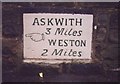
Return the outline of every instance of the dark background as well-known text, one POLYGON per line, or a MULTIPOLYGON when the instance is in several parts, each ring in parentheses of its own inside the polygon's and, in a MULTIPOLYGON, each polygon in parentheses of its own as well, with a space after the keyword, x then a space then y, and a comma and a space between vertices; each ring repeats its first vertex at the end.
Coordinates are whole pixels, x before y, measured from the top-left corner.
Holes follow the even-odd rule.
POLYGON ((104 3, 101 2, 97 3, 92 3, 84 2, 86 3, 72 2, 67 3, 57 2, 44 2, 46 3, 40 2, 42 3, 36 2, 28 2, 24 3, 20 2, 14 3, 16 2, 9 3, 5 2, 3 3, 2 4, 2 63, 2 72, 3 82, 41 82, 45 81, 52 82, 66 82, 64 81, 73 82, 118 82, 118 74, 119 70, 115 68, 119 68, 118 49, 119 49, 118 44, 118 4, 117 2, 111 3, 110 2, 104 3), (59 64, 59 68, 57 67, 58 68, 51 66, 44 66, 37 64, 29 63, 31 64, 23 63, 23 13, 65 13, 86 14, 93 14, 93 22, 94 20, 93 27, 94 27, 96 24, 97 28, 96 30, 93 28, 92 47, 93 52, 91 58, 92 56, 92 63, 82 64, 84 63, 77 63, 67 64, 65 63, 59 64), (44 78, 40 78, 38 74, 39 72, 43 72, 44 74, 44 78))

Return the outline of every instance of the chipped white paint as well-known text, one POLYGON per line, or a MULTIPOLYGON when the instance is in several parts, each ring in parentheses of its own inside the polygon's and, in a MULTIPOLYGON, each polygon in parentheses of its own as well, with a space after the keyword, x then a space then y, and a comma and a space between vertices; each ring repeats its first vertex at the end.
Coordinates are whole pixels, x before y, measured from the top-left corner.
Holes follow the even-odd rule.
POLYGON ((96 24, 94 27, 95 31, 97 28, 96 24))
POLYGON ((39 75, 39 77, 43 78, 43 72, 40 72, 39 75))

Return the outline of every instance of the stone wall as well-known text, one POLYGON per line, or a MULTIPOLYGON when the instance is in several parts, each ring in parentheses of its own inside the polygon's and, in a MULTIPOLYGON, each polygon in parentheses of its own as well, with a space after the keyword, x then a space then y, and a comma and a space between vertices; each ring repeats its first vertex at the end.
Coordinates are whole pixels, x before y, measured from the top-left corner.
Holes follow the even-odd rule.
POLYGON ((29 3, 25 2, 23 3, 3 3, 2 6, 2 36, 3 34, 2 42, 3 44, 2 49, 3 55, 2 53, 3 61, 3 69, 12 69, 12 68, 16 69, 16 66, 18 70, 19 68, 24 63, 22 62, 23 58, 23 34, 23 13, 66 13, 73 13, 78 14, 76 13, 83 14, 93 14, 94 18, 93 29, 92 51, 92 59, 93 63, 99 64, 103 66, 104 69, 109 69, 118 68, 118 48, 119 50, 118 43, 118 3, 80 3, 76 2, 66 3, 52 3, 54 2, 48 3, 29 3))

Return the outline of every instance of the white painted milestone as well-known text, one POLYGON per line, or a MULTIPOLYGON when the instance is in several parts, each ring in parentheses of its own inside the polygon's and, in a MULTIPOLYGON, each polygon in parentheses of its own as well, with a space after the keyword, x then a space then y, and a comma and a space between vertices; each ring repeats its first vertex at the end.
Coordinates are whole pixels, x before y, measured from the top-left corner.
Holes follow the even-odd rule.
POLYGON ((23 15, 23 24, 24 30, 23 34, 24 48, 24 58, 35 59, 91 59, 92 36, 93 22, 93 15, 89 14, 64 14, 46 13, 26 13, 24 14, 23 15))

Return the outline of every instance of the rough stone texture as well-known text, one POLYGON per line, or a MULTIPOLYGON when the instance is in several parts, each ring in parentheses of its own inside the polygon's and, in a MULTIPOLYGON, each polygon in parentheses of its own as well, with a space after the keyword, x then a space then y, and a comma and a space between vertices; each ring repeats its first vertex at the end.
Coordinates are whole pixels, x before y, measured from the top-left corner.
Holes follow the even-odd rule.
MULTIPOLYGON (((2 39, 3 44, 2 48, 3 74, 3 81, 42 81, 35 75, 41 71, 47 71, 43 73, 50 74, 58 75, 60 72, 77 74, 90 75, 100 74, 103 73, 112 73, 107 71, 109 71, 114 68, 118 68, 118 48, 119 50, 118 43, 118 8, 117 10, 118 3, 76 3, 78 2, 72 3, 37 3, 33 2, 35 3, 3 3, 2 10, 3 12, 2 17, 3 15, 2 22, 3 20, 2 25, 3 26, 2 31, 3 38, 2 39), (56 71, 56 69, 50 67, 50 68, 46 70, 46 67, 37 66, 37 65, 26 64, 22 62, 23 58, 23 40, 22 36, 23 32, 23 13, 33 13, 31 12, 40 13, 76 13, 89 14, 93 14, 94 16, 94 21, 93 26, 97 26, 97 30, 93 28, 93 32, 92 51, 93 51, 92 56, 93 64, 71 64, 63 64, 60 70, 56 71), (11 75, 11 80, 8 75, 8 74, 11 75), (31 77, 31 73, 32 75, 34 77, 31 77), (20 78, 24 77, 24 79, 20 78), (29 70, 32 69, 31 71, 29 70)), ((112 78, 110 74, 109 75, 107 74, 107 76, 105 79, 104 75, 100 77, 96 75, 96 78, 89 78, 89 77, 85 79, 85 77, 80 79, 78 80, 80 81, 108 81, 118 81, 116 74, 114 78, 112 78)), ((53 79, 49 79, 49 75, 48 77, 47 75, 45 81, 51 81, 55 79, 53 75, 53 79)), ((67 77, 62 75, 59 76, 58 79, 62 77, 67 77)), ((112 72, 113 74, 112 75, 117 72, 112 72)), ((77 81, 78 79, 74 79, 77 81)), ((69 78, 68 81, 70 80, 69 78)))

